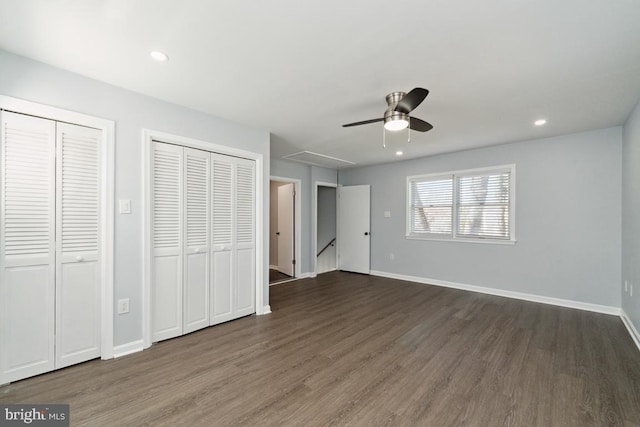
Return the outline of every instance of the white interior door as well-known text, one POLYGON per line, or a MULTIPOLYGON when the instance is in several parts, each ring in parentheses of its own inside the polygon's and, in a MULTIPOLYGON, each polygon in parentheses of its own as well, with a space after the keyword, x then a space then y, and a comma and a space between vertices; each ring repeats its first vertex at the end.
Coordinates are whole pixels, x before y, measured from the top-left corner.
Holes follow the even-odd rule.
POLYGON ((294 276, 294 266, 293 262, 294 258, 294 183, 282 185, 277 188, 278 196, 278 214, 277 218, 278 226, 277 236, 278 258, 278 270, 281 272, 290 276, 294 276))
POLYGON ((254 313, 255 309, 255 161, 211 153, 212 169, 212 275, 210 324, 216 324, 254 313))
POLYGON ((152 338, 153 342, 181 335, 183 328, 183 300, 182 295, 183 259, 182 226, 183 186, 183 147, 162 143, 154 142, 152 149, 152 175, 151 190, 153 199, 151 216, 152 226, 152 338))
POLYGON ((209 187, 210 153, 205 151, 188 148, 184 148, 184 169, 185 173, 184 186, 185 203, 184 208, 185 227, 184 270, 184 323, 183 332, 188 333, 209 326, 209 209, 210 191, 209 187))
POLYGON ((234 193, 235 199, 234 232, 234 251, 233 270, 235 274, 235 291, 234 318, 250 315, 255 312, 255 227, 255 162, 247 159, 235 159, 235 189, 234 193))
POLYGON ((233 227, 234 205, 233 201, 234 175, 234 165, 231 157, 211 153, 212 205, 212 233, 211 256, 212 264, 210 300, 210 324, 213 325, 233 319, 233 284, 234 276, 232 272, 233 227))
POLYGON ((339 187, 338 208, 338 235, 337 240, 338 244, 339 270, 368 274, 370 270, 370 185, 358 185, 339 187))
POLYGON ((1 155, 0 195, 0 384, 13 381, 46 372, 54 369, 55 296, 55 122, 18 114, 0 112, 2 120, 0 150, 1 155))
POLYGON ((63 123, 57 123, 57 214, 56 303, 56 369, 100 357, 101 328, 100 227, 101 208, 100 203, 100 156, 101 130, 63 123))

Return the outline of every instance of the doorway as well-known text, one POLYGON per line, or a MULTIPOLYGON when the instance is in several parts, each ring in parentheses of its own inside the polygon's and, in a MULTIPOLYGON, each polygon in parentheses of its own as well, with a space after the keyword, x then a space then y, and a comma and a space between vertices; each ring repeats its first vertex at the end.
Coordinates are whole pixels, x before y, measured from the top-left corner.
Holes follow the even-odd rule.
POLYGON ((296 279, 300 274, 299 268, 300 252, 300 234, 299 225, 300 205, 299 196, 300 181, 286 178, 272 177, 270 181, 270 204, 269 281, 270 285, 287 282, 296 279))
POLYGON ((316 223, 315 271, 316 275, 335 270, 337 266, 337 189, 335 184, 316 182, 316 211, 315 213, 316 223))

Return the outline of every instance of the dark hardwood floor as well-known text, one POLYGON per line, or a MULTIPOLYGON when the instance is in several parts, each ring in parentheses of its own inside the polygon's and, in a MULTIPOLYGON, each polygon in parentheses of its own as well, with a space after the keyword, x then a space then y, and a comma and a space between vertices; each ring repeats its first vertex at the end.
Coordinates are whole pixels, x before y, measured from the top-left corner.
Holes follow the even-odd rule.
POLYGON ((154 345, 148 350, 115 360, 93 361, 23 381, 0 388, 0 403, 70 403, 72 426, 140 426, 312 425, 531 426, 575 426, 640 425, 640 354, 618 317, 356 274, 333 272, 311 279, 295 281, 270 288, 273 315, 251 316, 154 345))
POLYGON ((269 269, 269 284, 273 284, 285 281, 291 280, 293 277, 279 271, 280 270, 274 269, 269 269))

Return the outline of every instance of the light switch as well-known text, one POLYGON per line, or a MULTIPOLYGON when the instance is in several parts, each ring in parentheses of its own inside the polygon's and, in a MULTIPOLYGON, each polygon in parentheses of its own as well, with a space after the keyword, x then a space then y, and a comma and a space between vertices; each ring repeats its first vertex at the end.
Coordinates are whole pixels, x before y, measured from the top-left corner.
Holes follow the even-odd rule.
POLYGON ((387 211, 384 211, 384 216, 385 218, 389 218, 391 217, 391 213, 388 209, 387 211))
POLYGON ((119 200, 119 213, 122 214, 130 214, 131 212, 131 200, 127 199, 121 199, 123 200, 119 200))

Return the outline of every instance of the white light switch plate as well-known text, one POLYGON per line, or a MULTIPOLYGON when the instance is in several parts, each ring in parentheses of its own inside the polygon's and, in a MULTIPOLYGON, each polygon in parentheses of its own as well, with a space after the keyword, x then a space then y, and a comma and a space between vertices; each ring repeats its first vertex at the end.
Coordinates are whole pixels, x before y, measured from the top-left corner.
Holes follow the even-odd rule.
POLYGON ((388 209, 387 211, 384 211, 384 216, 385 218, 389 218, 391 217, 391 213, 388 209))
POLYGON ((131 200, 127 199, 121 199, 123 200, 119 200, 119 213, 122 214, 130 214, 131 212, 131 200))
POLYGON ((126 299, 122 299, 118 301, 118 314, 124 314, 129 313, 130 309, 129 308, 129 300, 127 297, 126 299))

